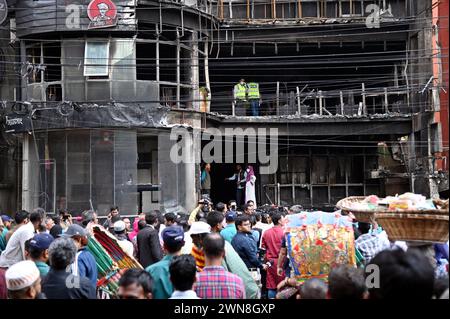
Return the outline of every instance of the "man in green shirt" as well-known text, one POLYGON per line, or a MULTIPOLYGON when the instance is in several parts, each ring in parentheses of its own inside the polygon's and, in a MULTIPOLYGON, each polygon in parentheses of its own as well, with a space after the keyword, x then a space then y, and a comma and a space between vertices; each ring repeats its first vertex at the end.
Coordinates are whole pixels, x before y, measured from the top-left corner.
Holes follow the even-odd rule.
POLYGON ((150 274, 153 280, 153 299, 166 299, 170 298, 173 292, 173 286, 170 280, 169 266, 174 256, 180 255, 182 247, 184 246, 184 233, 182 227, 173 225, 165 228, 162 233, 162 237, 164 245, 164 250, 166 254, 164 258, 158 262, 147 267, 146 269, 150 274))
POLYGON ((49 267, 47 263, 49 258, 48 249, 50 245, 54 239, 50 234, 46 233, 40 233, 35 235, 31 240, 30 238, 29 247, 29 252, 31 260, 34 261, 36 265, 39 270, 41 277, 46 276, 49 270, 49 267))

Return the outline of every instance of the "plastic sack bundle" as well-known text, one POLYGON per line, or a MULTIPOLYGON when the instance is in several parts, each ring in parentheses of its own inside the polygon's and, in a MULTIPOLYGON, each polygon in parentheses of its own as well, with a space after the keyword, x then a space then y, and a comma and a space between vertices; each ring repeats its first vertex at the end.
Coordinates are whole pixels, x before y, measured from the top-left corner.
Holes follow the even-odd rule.
POLYGON ((292 268, 294 277, 301 282, 313 278, 318 278, 327 281, 330 270, 338 265, 345 264, 356 266, 356 262, 354 240, 354 234, 350 218, 339 213, 333 213, 317 212, 309 213, 301 212, 303 213, 288 216, 288 221, 285 228, 288 253, 292 268))

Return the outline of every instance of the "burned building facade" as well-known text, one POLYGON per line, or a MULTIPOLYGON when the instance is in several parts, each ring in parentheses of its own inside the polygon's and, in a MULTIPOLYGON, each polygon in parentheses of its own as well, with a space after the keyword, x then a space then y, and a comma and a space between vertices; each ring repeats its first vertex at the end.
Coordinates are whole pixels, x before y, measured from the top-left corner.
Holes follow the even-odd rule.
MULTIPOLYGON (((175 141, 171 135, 173 127, 185 127, 189 132, 213 130, 224 142, 228 137, 244 140, 244 154, 252 153, 251 136, 260 129, 277 129, 277 171, 269 174, 260 174, 264 165, 259 162, 251 163, 257 171, 256 194, 258 203, 297 204, 313 208, 332 208, 337 200, 350 195, 393 194, 410 190, 425 194, 435 194, 441 177, 437 172, 433 155, 442 151, 440 129, 434 120, 440 105, 435 92, 449 84, 437 80, 433 71, 432 18, 431 1, 355 1, 263 0, 245 1, 51 0, 42 1, 19 0, 9 2, 9 21, 14 20, 15 52, 13 75, 14 96, 4 96, 3 127, 11 148, 17 149, 16 193, 10 193, 19 208, 30 209, 40 206, 52 213, 64 208, 76 214, 91 207, 103 215, 111 205, 118 205, 124 214, 160 209, 187 212, 195 207, 199 194, 200 168, 196 160, 207 140, 187 139, 188 160, 177 164, 170 159, 175 141), (233 102, 233 87, 241 78, 259 83, 261 95, 260 116, 237 116, 233 102), (227 136, 227 129, 233 130, 239 136, 227 136)), ((248 162, 248 158, 229 158, 226 149, 220 161, 213 163, 211 195, 214 201, 226 201, 234 197, 233 185, 223 181, 233 174, 235 164, 248 162)))

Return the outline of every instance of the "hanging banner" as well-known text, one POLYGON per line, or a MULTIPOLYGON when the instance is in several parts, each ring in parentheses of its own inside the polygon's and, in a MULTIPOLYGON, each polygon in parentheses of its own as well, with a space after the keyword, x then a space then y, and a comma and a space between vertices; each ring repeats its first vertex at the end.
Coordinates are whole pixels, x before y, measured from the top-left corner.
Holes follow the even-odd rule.
POLYGON ((29 116, 27 115, 8 115, 6 116, 5 117, 5 133, 18 133, 29 132, 31 129, 31 120, 29 116))
POLYGON ((116 26, 117 24, 117 8, 115 4, 110 0, 94 0, 89 3, 87 10, 88 16, 91 21, 89 24, 88 29, 106 28, 116 26))

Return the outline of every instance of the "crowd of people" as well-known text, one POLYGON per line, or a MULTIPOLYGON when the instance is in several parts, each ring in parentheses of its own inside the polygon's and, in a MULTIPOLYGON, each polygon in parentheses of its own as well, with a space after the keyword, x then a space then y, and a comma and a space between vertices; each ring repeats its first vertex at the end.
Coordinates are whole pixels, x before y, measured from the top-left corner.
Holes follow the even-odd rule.
POLYGON ((59 216, 49 217, 40 207, 31 212, 19 211, 13 216, 2 215, 0 221, 0 299, 100 299, 98 288, 98 271, 95 258, 87 247, 93 226, 100 225, 114 236, 123 251, 137 260, 143 267, 127 269, 120 277, 116 296, 123 299, 343 299, 424 298, 448 299, 448 244, 422 245, 390 241, 387 235, 376 223, 359 223, 354 219, 354 228, 356 255, 360 257, 357 266, 344 264, 331 269, 327 280, 315 278, 300 281, 294 275, 286 243, 285 225, 288 215, 303 212, 302 207, 297 205, 290 208, 263 206, 256 209, 254 201, 249 200, 241 207, 234 201, 213 205, 208 196, 203 196, 189 216, 155 211, 139 214, 132 220, 121 216, 118 207, 112 207, 104 222, 100 223, 96 212, 87 209, 78 219, 63 211, 59 216), (376 265, 379 270, 379 284, 367 285, 369 275, 365 269, 366 265, 376 265))

